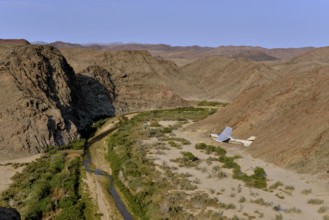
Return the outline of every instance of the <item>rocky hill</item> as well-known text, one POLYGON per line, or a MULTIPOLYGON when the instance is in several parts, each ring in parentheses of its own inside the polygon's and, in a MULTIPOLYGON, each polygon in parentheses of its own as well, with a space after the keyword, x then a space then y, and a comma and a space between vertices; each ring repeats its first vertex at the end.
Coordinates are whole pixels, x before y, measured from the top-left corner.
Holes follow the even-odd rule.
POLYGON ((179 95, 184 94, 185 91, 191 89, 192 85, 188 85, 180 76, 178 68, 174 63, 153 57, 146 51, 105 51, 87 48, 81 49, 60 49, 77 73, 90 66, 96 64, 111 74, 116 90, 116 112, 119 114, 127 112, 168 107, 183 106, 187 104, 179 95))
POLYGON ((306 63, 311 64, 328 64, 329 62, 329 47, 321 47, 323 48, 319 48, 309 51, 308 52, 296 57, 290 61, 293 63, 296 64, 306 63))
MULTIPOLYGON (((328 111, 329 95, 327 90, 329 65, 329 48, 276 49, 252 48, 216 48, 211 53, 212 48, 190 47, 172 47, 165 45, 154 46, 151 53, 144 50, 128 51, 126 45, 119 50, 116 46, 104 47, 58 44, 60 51, 52 46, 43 46, 29 45, 27 41, 1 40, 0 45, 0 148, 0 155, 8 157, 43 151, 49 145, 61 145, 79 137, 79 131, 98 118, 135 111, 182 106, 188 105, 184 99, 197 100, 213 100, 231 102, 222 111, 197 124, 194 128, 202 130, 206 134, 220 131, 227 125, 234 127, 234 136, 243 138, 254 135, 258 138, 248 150, 256 156, 280 165, 306 172, 317 172, 326 171, 329 166, 328 158, 329 154, 327 146, 329 142, 328 111), (164 50, 171 60, 178 58, 186 59, 193 62, 180 68, 174 62, 163 59, 164 50), (273 57, 272 61, 260 62, 252 61, 252 55, 259 55, 261 59, 273 57), (298 52, 302 54, 289 60, 279 61, 274 58, 295 56, 298 52), (231 51, 231 57, 217 56, 221 51, 231 51), (154 57, 150 53, 162 54, 161 57, 154 57)), ((143 48, 151 51, 149 44, 143 48)))
POLYGON ((212 47, 190 46, 173 46, 162 44, 125 44, 121 43, 113 44, 97 44, 83 45, 61 42, 54 42, 54 43, 49 44, 61 49, 68 48, 81 48, 105 51, 121 51, 144 50, 149 52, 153 56, 158 57, 175 62, 180 67, 208 56, 222 56, 234 58, 246 58, 255 61, 265 61, 288 60, 315 49, 311 47, 297 48, 276 48, 270 49, 261 47, 249 46, 226 46, 212 47))
POLYGON ((76 75, 77 83, 80 87, 80 101, 79 114, 80 118, 79 123, 80 127, 84 128, 93 121, 108 116, 114 116, 115 114, 114 102, 116 98, 116 93, 115 86, 112 80, 110 73, 103 68, 99 66, 89 66, 89 67, 81 71, 82 72, 76 75))
MULTIPOLYGON (((187 81, 199 88, 199 90, 203 91, 203 100, 213 100, 217 101, 230 102, 243 91, 251 86, 266 84, 278 76, 277 74, 273 74, 271 67, 262 63, 253 62, 245 58, 229 58, 218 56, 211 56, 198 60, 181 68, 182 76, 187 81)), ((198 90, 192 90, 189 95, 197 98, 198 90)))
POLYGON ((25 152, 36 153, 42 151, 49 145, 60 145, 68 142, 78 137, 77 121, 74 108, 76 101, 74 74, 72 69, 58 50, 53 47, 47 46, 14 46, 1 49, 0 68, 0 85, 1 83, 0 100, 1 109, 0 116, 0 145, 1 155, 5 155, 22 152, 22 147, 25 152))
POLYGON ((226 107, 222 111, 199 123, 194 127, 204 131, 206 134, 210 132, 219 132, 226 126, 231 126, 234 130, 233 136, 240 138, 247 138, 253 135, 257 137, 253 145, 247 150, 256 156, 277 164, 281 166, 289 167, 302 172, 315 173, 324 173, 328 171, 329 163, 329 148, 327 147, 329 143, 329 129, 328 125, 329 117, 328 111, 329 105, 328 82, 329 84, 329 63, 326 63, 319 54, 325 54, 322 48, 311 53, 317 55, 306 58, 305 55, 288 62, 271 65, 272 72, 281 76, 271 80, 269 83, 250 87, 242 92, 226 107), (303 58, 303 62, 295 62, 303 58), (320 59, 322 63, 316 61, 320 59))
MULTIPOLYGON (((181 98, 168 84, 172 84, 172 87, 179 87, 179 79, 177 67, 173 63, 156 59, 147 52, 143 51, 136 52, 132 51, 120 52, 93 53, 88 56, 82 52, 73 56, 79 64, 76 73, 68 63, 59 50, 52 46, 29 45, 23 41, 3 41, 0 45, 0 83, 1 87, 0 96, 0 157, 10 158, 23 156, 26 154, 42 152, 50 145, 63 145, 79 137, 80 131, 95 120, 107 116, 111 116, 128 112, 149 109, 174 107, 187 105, 186 101, 181 98), (168 78, 167 72, 177 73, 177 77, 172 79, 168 78)), ((176 90, 181 91, 181 87, 176 90)))
POLYGON ((254 61, 265 61, 284 60, 288 60, 298 56, 314 49, 314 48, 310 47, 300 48, 278 48, 270 49, 261 47, 247 46, 222 46, 215 48, 207 52, 208 55, 217 55, 229 57, 244 57, 254 61))
POLYGON ((300 48, 276 48, 270 49, 261 47, 249 46, 227 46, 211 47, 189 46, 184 47, 178 46, 172 46, 160 44, 158 45, 130 44, 122 44, 118 45, 103 46, 102 50, 145 50, 149 51, 152 55, 156 56, 160 56, 167 60, 170 60, 174 62, 179 66, 183 66, 199 59, 204 58, 208 56, 222 56, 234 58, 245 58, 249 59, 253 61, 264 61, 287 60, 293 58, 305 53, 314 49, 315 48, 310 47, 300 48))
POLYGON ((51 43, 48 45, 53 46, 57 48, 82 48, 83 46, 79 44, 69 43, 60 41, 56 41, 56 42, 51 43))
POLYGON ((26 45, 30 45, 30 44, 27 40, 23 39, 0 39, 0 47, 8 47, 17 46, 26 45))
POLYGON ((258 47, 238 46, 222 46, 215 48, 205 53, 208 55, 213 55, 229 57, 235 58, 242 57, 255 61, 272 61, 280 59, 278 58, 270 55, 265 52, 267 52, 265 48, 258 47))

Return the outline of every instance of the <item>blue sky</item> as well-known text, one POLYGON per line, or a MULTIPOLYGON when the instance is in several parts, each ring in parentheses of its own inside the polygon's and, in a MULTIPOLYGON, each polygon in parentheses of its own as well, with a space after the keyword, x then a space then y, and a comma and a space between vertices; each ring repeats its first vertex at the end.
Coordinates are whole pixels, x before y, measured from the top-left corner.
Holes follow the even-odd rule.
POLYGON ((270 48, 279 47, 329 46, 329 1, 325 0, 181 0, 65 0, 0 0, 0 38, 24 38, 30 41, 40 41, 51 42, 59 40, 68 42, 83 43, 107 43, 116 42, 163 43, 173 45, 198 45, 203 46, 242 45, 261 46, 270 48))

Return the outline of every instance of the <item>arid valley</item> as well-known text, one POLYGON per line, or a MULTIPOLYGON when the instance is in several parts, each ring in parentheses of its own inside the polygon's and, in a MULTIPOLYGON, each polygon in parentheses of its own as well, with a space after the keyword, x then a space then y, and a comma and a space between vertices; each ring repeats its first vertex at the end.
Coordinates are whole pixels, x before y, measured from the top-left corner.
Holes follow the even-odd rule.
POLYGON ((25 40, 0 40, 0 207, 0 219, 299 219, 329 219, 329 89, 329 47, 286 48, 272 49, 242 46, 201 47, 197 46, 172 46, 161 44, 96 44, 86 45, 60 42, 48 43, 31 43, 25 40), (217 142, 208 135, 221 132, 227 126, 233 127, 233 137, 245 139, 255 135, 255 140, 248 148, 242 145, 217 142))

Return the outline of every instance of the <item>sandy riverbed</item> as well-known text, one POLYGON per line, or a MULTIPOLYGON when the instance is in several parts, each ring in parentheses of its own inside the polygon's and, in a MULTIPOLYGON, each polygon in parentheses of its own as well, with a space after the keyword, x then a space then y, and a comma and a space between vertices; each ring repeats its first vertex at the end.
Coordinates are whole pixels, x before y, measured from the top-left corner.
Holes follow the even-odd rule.
MULTIPOLYGON (((179 149, 168 146, 168 150, 163 150, 162 154, 158 154, 152 153, 152 157, 155 157, 155 163, 160 166, 164 163, 171 167, 178 167, 175 173, 187 173, 191 174, 188 180, 198 182, 196 191, 201 191, 205 192, 211 197, 217 197, 219 201, 235 204, 236 208, 232 210, 225 210, 224 215, 229 217, 238 216, 243 218, 254 217, 257 219, 274 219, 280 215, 285 219, 307 220, 316 219, 323 219, 323 216, 329 215, 329 178, 325 178, 313 175, 300 174, 278 167, 274 165, 252 157, 246 153, 244 147, 237 145, 221 144, 203 136, 201 131, 192 131, 184 129, 184 127, 174 131, 175 136, 189 140, 191 144, 182 146, 183 149, 179 149), (241 158, 236 160, 243 171, 250 175, 253 173, 254 168, 258 166, 264 168, 267 174, 268 184, 268 190, 257 189, 248 187, 241 181, 232 178, 232 171, 224 168, 220 169, 228 176, 221 179, 210 177, 214 166, 220 166, 220 162, 214 161, 210 164, 206 163, 206 159, 210 156, 194 148, 196 143, 202 143, 200 142, 217 146, 219 145, 227 150, 229 156, 240 154, 241 158), (173 160, 181 157, 181 151, 187 151, 192 153, 202 161, 196 168, 179 167, 173 160), (309 204, 311 199, 316 199, 324 201, 321 205, 309 204), (269 189, 269 187, 277 182, 281 185, 274 189, 269 189), (321 206, 323 211, 319 211, 321 206), (242 197, 245 201, 241 202, 242 197)), ((164 121, 159 123, 163 126, 173 125, 173 121, 167 122, 164 121)))

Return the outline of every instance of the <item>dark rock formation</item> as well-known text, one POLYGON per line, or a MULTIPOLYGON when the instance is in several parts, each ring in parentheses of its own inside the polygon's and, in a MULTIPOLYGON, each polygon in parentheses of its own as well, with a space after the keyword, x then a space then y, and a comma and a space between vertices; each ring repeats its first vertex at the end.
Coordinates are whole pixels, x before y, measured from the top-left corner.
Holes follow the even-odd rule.
MULTIPOLYGON (((182 84, 176 66, 169 62, 155 59, 146 51, 132 51, 101 53, 90 57, 96 61, 88 60, 83 68, 76 74, 58 49, 51 46, 31 45, 26 41, 0 41, 0 158, 18 157, 44 151, 50 145, 56 146, 66 144, 80 136, 81 131, 94 121, 101 118, 133 111, 183 106, 188 104, 173 89, 181 90, 182 84), (176 76, 172 80, 170 76, 176 76)), ((84 55, 79 53, 75 55, 80 57, 84 55)))
POLYGON ((4 48, 1 49, 0 58, 0 84, 1 88, 0 93, 0 148, 2 155, 15 154, 20 153, 23 147, 25 152, 36 153, 44 150, 49 145, 60 145, 65 144, 78 137, 76 113, 74 108, 78 97, 75 93, 75 77, 72 69, 58 50, 53 47, 47 46, 36 46, 29 45, 4 48))
POLYGON ((16 209, 10 208, 8 208, 0 207, 0 220, 20 220, 21 218, 19 213, 16 209))
POLYGON ((175 107, 187 105, 187 102, 181 98, 181 94, 191 88, 180 77, 179 71, 176 65, 171 62, 157 59, 146 51, 103 51, 85 48, 62 48, 61 51, 68 60, 68 62, 72 65, 76 72, 83 72, 88 67, 94 65, 100 66, 110 73, 115 85, 116 97, 115 102, 116 114, 120 114, 129 112, 162 108, 175 107))
POLYGON ((77 81, 80 87, 80 104, 79 108, 80 114, 80 127, 83 128, 89 124, 93 121, 106 116, 115 116, 115 110, 113 104, 116 95, 115 92, 115 87, 113 82, 111 78, 111 74, 106 70, 99 66, 90 66, 84 70, 79 74, 76 75, 77 81))

